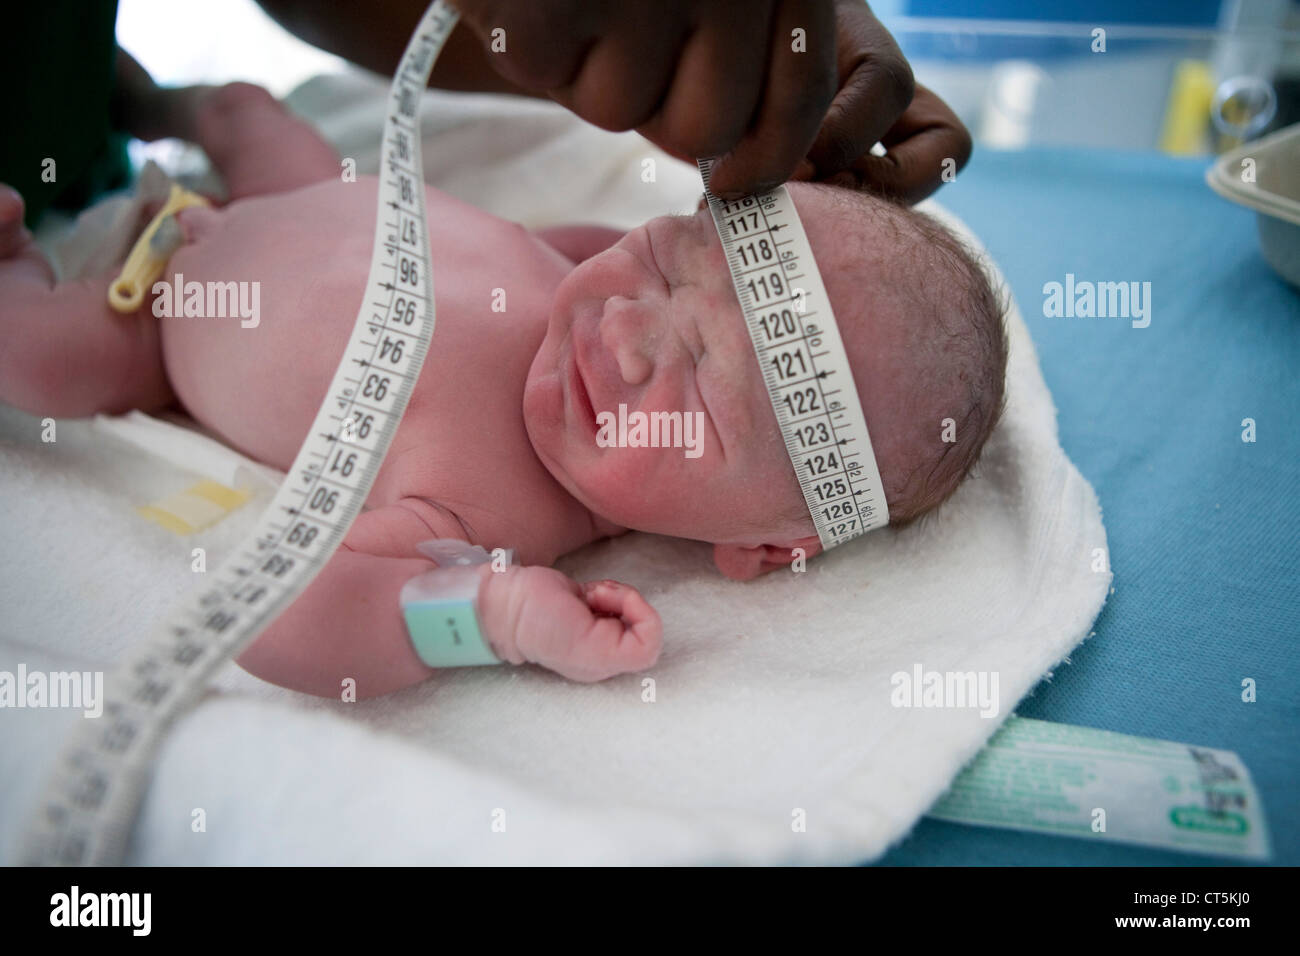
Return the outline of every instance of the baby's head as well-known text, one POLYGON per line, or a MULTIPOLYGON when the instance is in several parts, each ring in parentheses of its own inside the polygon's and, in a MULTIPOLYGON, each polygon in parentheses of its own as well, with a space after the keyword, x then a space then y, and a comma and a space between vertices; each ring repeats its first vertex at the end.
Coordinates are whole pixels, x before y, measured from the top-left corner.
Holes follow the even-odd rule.
MULTIPOLYGON (((523 411, 534 448, 553 475, 593 513, 621 527, 712 542, 721 572, 742 580, 790 563, 793 547, 813 556, 821 546, 786 451, 710 213, 703 208, 693 216, 659 217, 631 231, 616 245, 577 266, 557 289, 546 337, 530 370, 523 411), (626 447, 608 443, 619 438, 620 417, 628 423, 626 447), (637 411, 654 426, 636 435, 637 411)), ((1002 409, 1007 351, 1000 300, 980 267, 955 237, 925 214, 868 195, 821 185, 790 183, 790 190, 827 289, 857 386, 894 526, 904 525, 941 504, 971 470, 1002 409)))

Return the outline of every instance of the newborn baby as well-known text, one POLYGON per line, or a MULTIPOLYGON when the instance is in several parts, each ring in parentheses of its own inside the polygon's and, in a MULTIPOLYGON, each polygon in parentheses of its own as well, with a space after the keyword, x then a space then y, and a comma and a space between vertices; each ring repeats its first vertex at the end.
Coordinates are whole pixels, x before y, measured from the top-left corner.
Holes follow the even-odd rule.
MULTIPOLYGON (((522 564, 500 573, 482 565, 478 604, 482 633, 502 660, 537 663, 573 680, 592 681, 653 666, 663 641, 659 617, 635 589, 609 580, 579 584, 547 566, 590 542, 636 530, 709 541, 719 571, 741 581, 790 564, 795 548, 814 556, 821 547, 779 432, 710 214, 659 217, 627 233, 583 225, 530 233, 429 187, 427 197, 438 316, 432 348, 364 511, 316 580, 238 660, 250 673, 287 687, 332 698, 351 677, 360 697, 385 694, 431 675, 412 648, 397 596, 406 581, 435 567, 415 546, 432 537, 514 549, 522 564), (674 447, 610 447, 601 437, 597 414, 627 410, 683 413, 702 423, 695 455, 674 447)), ((105 303, 111 275, 57 284, 21 223, 21 202, 11 190, 0 191, 0 302, 4 303, 0 398, 38 416, 82 416, 179 406, 241 452, 287 471, 330 383, 365 291, 377 202, 377 180, 342 181, 337 154, 258 87, 233 83, 200 100, 194 134, 228 184, 231 200, 222 208, 190 208, 177 214, 184 240, 163 274, 199 282, 260 282, 260 322, 246 329, 238 318, 155 318, 149 297, 135 315, 114 314, 105 303)), ((892 523, 901 526, 941 504, 969 472, 999 415, 1007 356, 999 302, 980 268, 945 229, 909 208, 831 187, 792 182, 790 188, 832 302, 870 430, 892 523)))

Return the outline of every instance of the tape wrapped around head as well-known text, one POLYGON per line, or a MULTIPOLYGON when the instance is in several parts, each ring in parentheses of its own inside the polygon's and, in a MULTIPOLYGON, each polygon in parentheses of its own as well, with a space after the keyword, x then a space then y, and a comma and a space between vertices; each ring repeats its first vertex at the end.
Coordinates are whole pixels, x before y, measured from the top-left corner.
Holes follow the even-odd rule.
POLYGON ((787 187, 779 186, 760 194, 725 203, 711 191, 712 159, 698 160, 705 194, 764 379, 773 412, 822 547, 827 550, 889 523, 889 512, 860 397, 828 295, 803 226, 787 187))

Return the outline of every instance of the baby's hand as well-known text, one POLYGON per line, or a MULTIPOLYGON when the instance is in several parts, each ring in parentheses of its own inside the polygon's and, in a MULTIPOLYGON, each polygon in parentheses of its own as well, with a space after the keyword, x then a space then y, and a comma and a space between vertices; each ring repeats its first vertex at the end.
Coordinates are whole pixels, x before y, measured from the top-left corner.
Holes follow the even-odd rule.
POLYGON ((54 277, 49 264, 28 230, 24 226, 24 203, 20 194, 4 183, 0 183, 0 274, 6 282, 6 292, 12 293, 15 287, 7 283, 23 283, 46 290, 52 285, 54 277))
POLYGON ((656 664, 662 645, 662 627, 658 614, 634 588, 609 580, 580 584, 554 569, 539 567, 515 567, 503 573, 488 573, 480 589, 480 610, 484 634, 498 655, 514 663, 533 662, 578 682, 596 682, 615 675, 644 670, 656 664))

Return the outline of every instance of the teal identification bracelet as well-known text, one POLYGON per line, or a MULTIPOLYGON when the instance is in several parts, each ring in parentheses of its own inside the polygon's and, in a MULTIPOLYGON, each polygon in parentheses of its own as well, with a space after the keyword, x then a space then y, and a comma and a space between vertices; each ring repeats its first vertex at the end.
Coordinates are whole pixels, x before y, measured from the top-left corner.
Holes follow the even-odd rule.
POLYGON ((489 665, 501 663, 481 631, 476 606, 480 577, 479 567, 493 559, 483 548, 452 539, 436 539, 422 543, 416 548, 439 564, 437 569, 420 574, 404 584, 399 597, 412 646, 422 661, 432 668, 444 668, 489 665))

